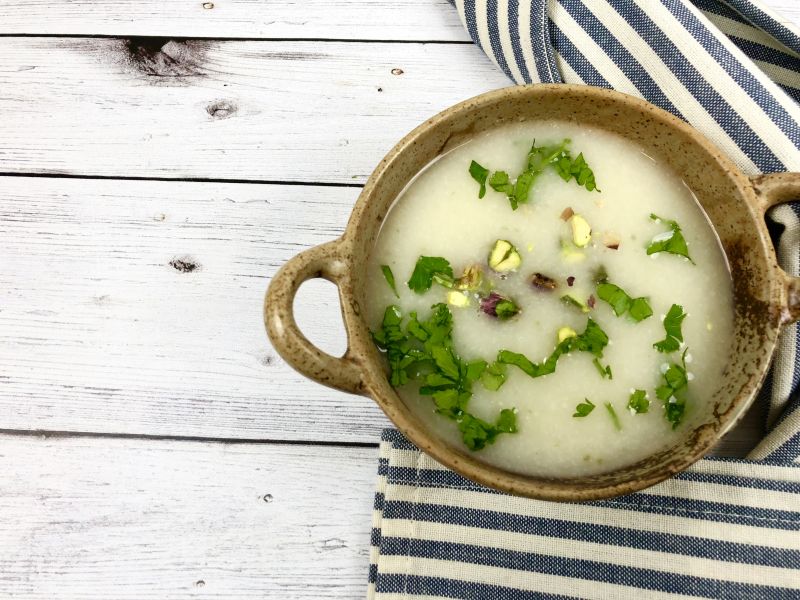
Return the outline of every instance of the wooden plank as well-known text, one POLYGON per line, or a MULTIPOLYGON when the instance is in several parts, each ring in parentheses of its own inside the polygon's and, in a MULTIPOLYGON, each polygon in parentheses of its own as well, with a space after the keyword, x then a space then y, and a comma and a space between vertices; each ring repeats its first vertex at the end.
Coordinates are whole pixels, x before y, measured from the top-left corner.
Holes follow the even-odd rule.
MULTIPOLYGON (((0 290, 4 290, 0 313, 0 427, 7 429, 93 432, 217 438, 360 442, 375 442, 388 421, 369 399, 342 394, 307 381, 284 364, 270 347, 261 324, 261 302, 270 277, 283 262, 302 249, 337 237, 343 228, 358 189, 302 186, 0 177, 0 290), (169 264, 176 259, 184 261, 182 272, 169 264)), ((321 347, 332 353, 343 353, 345 340, 332 284, 309 286, 297 304, 300 324, 321 347)), ((731 434, 725 453, 742 453, 760 434, 757 414, 743 428, 731 434)))
MULTIPOLYGON (((298 38, 394 40, 471 41, 452 6, 447 0, 308 0, 297 2, 267 2, 248 0, 215 0, 208 2, 197 0, 140 0, 134 3, 120 3, 116 0, 30 0, 23 2, 5 4, 0 29, 0 34, 101 35, 230 38, 298 38)), ((795 0, 762 0, 764 4, 776 11, 784 23, 800 23, 800 7, 795 0)))
MULTIPOLYGON (((369 399, 339 393, 306 381, 280 360, 270 347, 262 324, 261 305, 270 277, 280 265, 302 249, 339 236, 359 189, 322 187, 149 182, 86 181, 63 179, 1 178, 0 239, 2 306, 0 317, 0 408, 3 428, 200 436, 209 437, 373 441, 387 421, 369 399), (190 272, 180 271, 169 264, 176 259, 198 267, 190 272)), ((309 288, 299 306, 301 323, 325 350, 342 353, 345 339, 332 284, 309 288)))
POLYGON ((4 58, 0 71, 0 111, 13 117, 0 120, 0 172, 123 176, 354 183, 363 182, 380 159, 404 134, 437 112, 458 101, 511 83, 475 46, 456 44, 398 44, 291 42, 189 41, 38 38, 1 38, 0 53, 4 58))
POLYGON ((30 0, 16 3, 4 2, 0 34, 102 35, 228 38, 300 38, 309 39, 471 41, 454 8, 447 0, 303 0, 283 2, 270 2, 247 0, 172 0, 165 2, 158 0, 140 0, 134 3, 121 3, 117 0, 30 0))
POLYGON ((336 448, 301 446, 201 443, 126 439, 48 438, 1 436, 0 461, 3 477, 0 495, 0 596, 31 600, 51 600, 55 598, 138 600, 145 597, 172 600, 195 598, 284 599, 357 598, 365 595, 368 570, 368 551, 377 457, 376 448, 336 448))

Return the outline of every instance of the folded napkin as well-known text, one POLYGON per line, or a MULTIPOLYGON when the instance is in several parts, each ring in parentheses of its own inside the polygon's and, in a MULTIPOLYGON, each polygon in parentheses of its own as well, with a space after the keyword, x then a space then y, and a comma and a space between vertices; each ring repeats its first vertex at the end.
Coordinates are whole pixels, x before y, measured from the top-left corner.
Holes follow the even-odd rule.
MULTIPOLYGON (((484 488, 442 467, 393 430, 383 432, 375 503, 368 596, 377 600, 416 598, 678 598, 800 598, 800 339, 796 325, 782 333, 773 367, 759 400, 766 405, 765 437, 746 459, 707 458, 672 479, 639 493, 604 501, 564 504, 522 499, 484 488)), ((454 2, 471 37, 514 82, 578 83, 611 88, 644 98, 690 122, 727 153, 748 174, 800 169, 800 33, 778 21, 766 8, 747 0, 458 0, 454 2)), ((783 205, 769 212, 777 227, 778 258, 787 273, 800 275, 800 205, 783 205)))

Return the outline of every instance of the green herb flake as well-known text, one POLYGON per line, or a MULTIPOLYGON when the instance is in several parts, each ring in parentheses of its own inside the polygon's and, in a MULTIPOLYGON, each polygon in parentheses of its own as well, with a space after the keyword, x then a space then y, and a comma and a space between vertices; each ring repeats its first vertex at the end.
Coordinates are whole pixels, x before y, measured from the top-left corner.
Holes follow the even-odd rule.
POLYGON ((580 335, 568 337, 559 343, 549 357, 541 363, 534 363, 522 354, 506 350, 500 350, 497 359, 498 363, 513 365, 517 367, 532 378, 536 378, 555 372, 557 363, 561 356, 572 351, 580 351, 592 354, 598 358, 602 357, 604 349, 608 343, 608 336, 596 322, 589 318, 584 332, 580 335))
POLYGON ((676 429, 682 421, 685 411, 689 377, 687 372, 685 359, 688 347, 681 356, 681 364, 670 363, 663 374, 664 384, 660 386, 656 389, 656 395, 663 403, 665 414, 665 418, 672 424, 672 428, 676 429))
POLYGON ((610 402, 606 402, 605 406, 614 426, 618 431, 622 431, 622 426, 618 416, 613 406, 610 402))
MULTIPOLYGON (((488 177, 488 183, 495 191, 505 194, 513 211, 521 205, 528 202, 532 187, 539 175, 548 168, 553 168, 566 181, 573 179, 580 185, 591 191, 597 190, 594 174, 581 153, 574 159, 567 148, 570 141, 567 139, 558 144, 539 146, 534 142, 527 155, 525 168, 513 181, 506 171, 496 171, 488 177)), ((479 198, 483 198, 488 171, 473 160, 469 169, 472 177, 481 184, 479 198)))
POLYGON ((653 315, 653 311, 648 300, 642 297, 640 297, 632 300, 628 313, 629 315, 634 321, 639 322, 653 315))
POLYGON ((585 398, 585 401, 576 405, 575 410, 572 416, 575 418, 582 418, 587 416, 594 410, 595 406, 588 398, 585 398))
POLYGON ((648 413, 650 402, 648 398, 646 390, 636 389, 631 394, 627 406, 629 410, 632 414, 639 414, 648 413))
POLYGON ((399 298, 399 295, 396 288, 395 278, 391 269, 388 265, 381 265, 381 269, 385 279, 396 297, 399 298))
POLYGON ((655 343, 653 345, 659 352, 666 353, 670 353, 679 350, 683 341, 683 337, 681 329, 682 323, 686 316, 681 305, 673 304, 664 319, 663 323, 666 334, 665 339, 655 343))
POLYGON ((486 367, 481 376, 481 383, 486 390, 496 391, 503 385, 506 379, 506 365, 496 362, 486 367))
POLYGON ((595 177, 593 172, 586 162, 582 152, 573 160, 569 153, 565 149, 554 164, 558 173, 564 181, 569 181, 574 178, 577 184, 583 187, 589 191, 599 191, 596 186, 595 177))
POLYGON ((616 316, 621 316, 627 313, 632 320, 639 322, 651 316, 653 312, 648 300, 645 297, 633 298, 618 286, 607 281, 603 281, 597 285, 597 294, 599 298, 611 306, 616 316))
POLYGON ((473 160, 469 167, 469 172, 473 179, 480 184, 479 194, 479 198, 484 198, 486 191, 486 182, 489 170, 473 160))
POLYGON ((452 268, 447 260, 441 257, 436 257, 420 256, 417 261, 413 272, 407 284, 410 289, 417 293, 423 293, 429 290, 435 278, 438 283, 453 282, 453 272, 452 268))
POLYGON ((669 253, 685 257, 693 264, 695 264, 691 258, 688 251, 688 247, 679 224, 675 221, 662 218, 654 214, 650 215, 651 220, 658 222, 664 222, 671 229, 656 236, 647 247, 646 251, 648 255, 663 252, 669 253))
POLYGON ((497 437, 503 433, 517 433, 516 414, 513 409, 502 409, 494 425, 465 412, 457 421, 459 429, 462 434, 463 443, 472 451, 480 450, 495 442, 497 437))
POLYGON ((593 363, 597 369, 602 378, 613 379, 613 374, 610 365, 606 365, 604 368, 601 364, 599 358, 594 358, 593 363))
POLYGON ((494 423, 489 423, 469 413, 467 408, 473 393, 472 385, 479 380, 487 389, 498 389, 505 381, 505 366, 496 364, 488 365, 485 360, 464 361, 455 351, 452 340, 453 319, 450 310, 446 304, 433 305, 431 315, 425 320, 420 320, 415 312, 410 313, 404 329, 402 313, 398 307, 393 305, 386 308, 381 326, 372 336, 376 344, 386 355, 390 369, 389 382, 396 388, 414 381, 420 383, 419 394, 431 397, 438 413, 457 422, 465 445, 471 450, 477 451, 494 442, 500 434, 517 432, 516 415, 512 409, 503 409, 494 423))

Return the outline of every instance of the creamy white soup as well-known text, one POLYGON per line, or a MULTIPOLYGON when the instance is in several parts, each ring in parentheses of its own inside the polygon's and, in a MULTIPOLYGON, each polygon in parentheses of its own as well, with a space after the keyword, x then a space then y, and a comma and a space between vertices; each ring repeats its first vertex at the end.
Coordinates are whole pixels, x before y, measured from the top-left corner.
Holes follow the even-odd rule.
POLYGON ((628 141, 605 132, 560 122, 512 125, 479 136, 432 162, 402 193, 387 216, 370 259, 368 318, 373 332, 390 365, 390 380, 406 403, 435 433, 490 463, 520 473, 565 477, 604 472, 629 464, 676 444, 703 412, 721 379, 732 340, 733 310, 729 270, 718 239, 691 192, 675 174, 628 141))

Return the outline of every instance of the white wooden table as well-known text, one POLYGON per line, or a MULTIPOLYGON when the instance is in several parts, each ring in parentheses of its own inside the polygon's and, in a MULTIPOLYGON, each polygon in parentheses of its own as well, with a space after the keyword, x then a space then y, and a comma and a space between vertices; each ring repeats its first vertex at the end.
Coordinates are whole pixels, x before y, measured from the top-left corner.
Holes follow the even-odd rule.
MULTIPOLYGON (((340 234, 362 183, 383 154, 410 128, 452 103, 509 83, 470 42, 447 0, 307 0, 278 3, 261 0, 73 0, 0 0, 0 471, 0 598, 50 599, 173 598, 357 598, 365 594, 377 440, 387 421, 369 399, 341 394, 305 381, 278 358, 267 342, 261 320, 261 301, 271 275, 290 255, 340 234)), ((313 281, 303 287, 297 310, 308 335, 327 351, 342 352, 344 338, 332 285, 313 281)), ((729 439, 725 452, 739 452, 754 440, 755 429, 745 427, 729 439)), ((769 0, 789 19, 800 22, 797 0, 769 0)))

